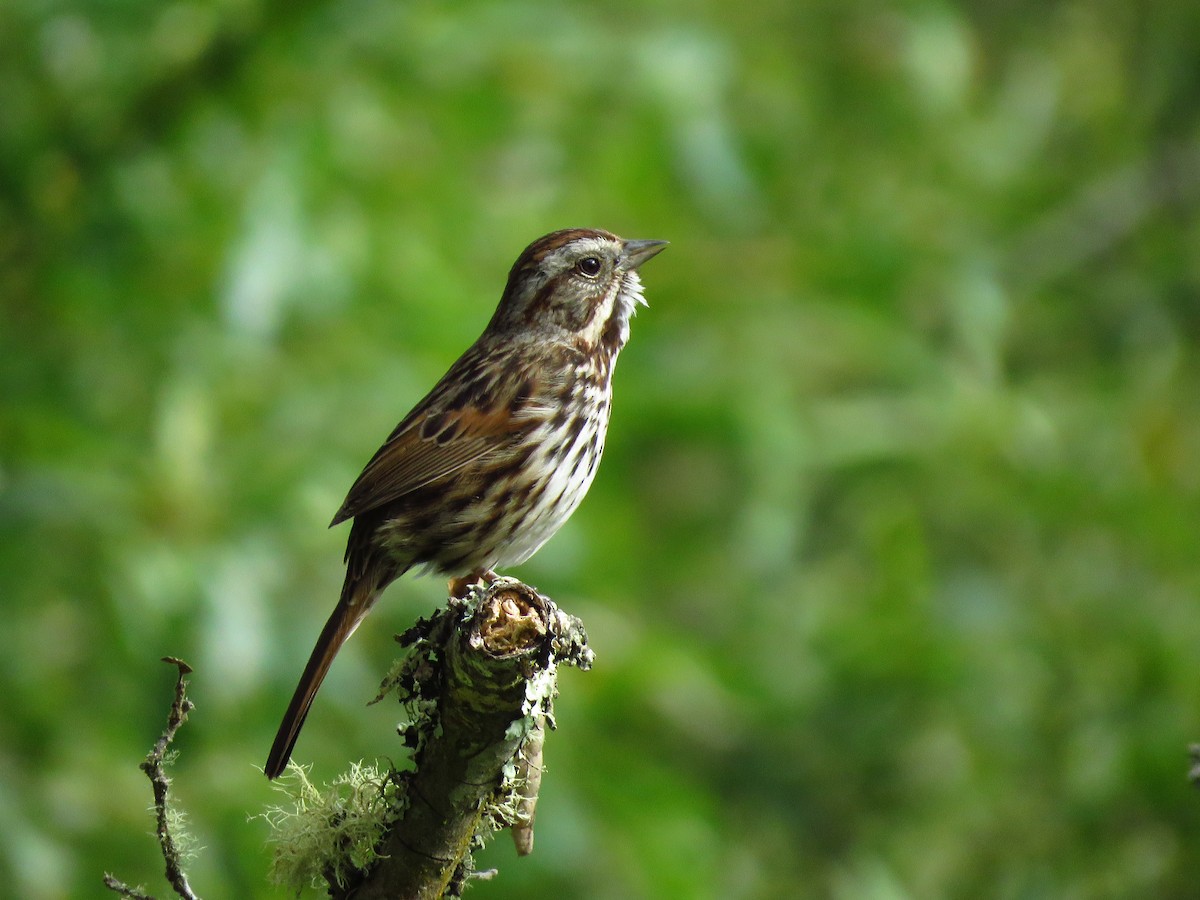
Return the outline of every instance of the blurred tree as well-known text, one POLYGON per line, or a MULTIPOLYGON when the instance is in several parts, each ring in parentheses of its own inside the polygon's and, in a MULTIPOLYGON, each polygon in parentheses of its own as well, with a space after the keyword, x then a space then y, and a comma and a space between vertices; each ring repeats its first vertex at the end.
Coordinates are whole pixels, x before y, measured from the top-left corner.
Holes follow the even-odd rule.
MULTIPOLYGON (((246 818, 270 801, 259 765, 292 682, 339 587, 342 533, 322 530, 368 453, 487 321, 510 259, 535 235, 572 224, 671 240, 620 368, 610 445, 594 490, 569 527, 519 572, 586 621, 599 660, 594 673, 564 680, 533 858, 517 862, 501 844, 488 850, 502 877, 476 891, 494 897, 1192 897, 1200 810, 1184 779, 1187 743, 1200 736, 1199 619, 1200 459, 1200 6, 1177 3, 759 3, 732 14, 724 3, 354 2, 11 2, 0 9, 0 627, 0 883, 21 898, 93 897, 106 867, 151 884, 157 875, 139 761, 171 688, 156 658, 169 652, 193 662, 194 719, 179 743, 178 791, 204 848, 191 874, 205 896, 266 896, 264 827, 246 818)), ((362 708, 392 653, 389 638, 440 599, 440 586, 408 579, 340 659, 299 748, 322 779, 361 755, 385 755, 392 711, 362 708)))

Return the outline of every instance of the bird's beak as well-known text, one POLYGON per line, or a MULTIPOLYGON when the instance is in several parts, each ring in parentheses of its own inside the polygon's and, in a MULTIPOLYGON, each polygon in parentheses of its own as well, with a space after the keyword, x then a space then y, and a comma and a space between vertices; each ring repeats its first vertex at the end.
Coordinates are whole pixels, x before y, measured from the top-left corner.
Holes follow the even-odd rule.
POLYGON ((669 242, 661 240, 626 240, 619 256, 619 267, 626 271, 634 271, 641 265, 661 251, 669 242))

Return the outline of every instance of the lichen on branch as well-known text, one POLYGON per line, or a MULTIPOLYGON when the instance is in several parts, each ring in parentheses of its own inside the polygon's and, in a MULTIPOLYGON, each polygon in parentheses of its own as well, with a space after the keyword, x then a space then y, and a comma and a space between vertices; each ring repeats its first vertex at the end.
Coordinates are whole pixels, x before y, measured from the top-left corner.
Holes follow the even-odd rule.
POLYGON ((490 584, 479 583, 398 638, 409 651, 383 682, 378 700, 394 691, 407 714, 399 731, 411 754, 412 769, 382 772, 357 765, 325 792, 318 791, 301 775, 289 790, 295 809, 269 811, 266 818, 277 827, 275 879, 297 890, 316 879, 326 881, 332 897, 458 897, 473 870, 472 852, 497 830, 511 827, 519 854, 530 852, 546 728, 554 729, 553 706, 560 663, 589 669, 593 659, 582 625, 532 588, 514 579, 502 578, 490 584))

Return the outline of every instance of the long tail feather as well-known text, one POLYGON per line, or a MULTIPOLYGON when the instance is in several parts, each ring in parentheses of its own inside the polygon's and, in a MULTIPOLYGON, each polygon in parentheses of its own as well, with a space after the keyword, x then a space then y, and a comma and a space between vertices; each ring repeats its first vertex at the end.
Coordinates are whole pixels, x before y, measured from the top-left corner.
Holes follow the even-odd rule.
POLYGON ((368 559, 365 565, 357 566, 351 560, 340 599, 321 632, 282 721, 267 759, 264 772, 269 779, 274 779, 285 769, 313 701, 337 654, 370 610, 381 592, 400 573, 379 571, 384 567, 383 561, 376 557, 368 559))

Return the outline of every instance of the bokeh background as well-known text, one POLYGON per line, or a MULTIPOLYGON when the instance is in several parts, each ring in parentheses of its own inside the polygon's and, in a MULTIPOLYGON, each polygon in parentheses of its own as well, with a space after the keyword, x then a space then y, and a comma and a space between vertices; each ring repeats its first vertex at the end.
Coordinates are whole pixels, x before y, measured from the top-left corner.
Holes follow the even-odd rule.
MULTIPOLYGON (((500 877, 472 891, 479 898, 1175 898, 1200 892, 1200 795, 1187 784, 1187 745, 1200 737, 1200 5, 1178 2, 756 2, 541 2, 9 0, 0 10, 0 894, 32 899, 99 896, 105 869, 164 894, 139 762, 162 725, 174 676, 160 655, 188 659, 197 711, 178 741, 177 792, 202 848, 190 874, 204 897, 268 897, 266 825, 251 817, 277 798, 257 770, 312 642, 339 591, 344 533, 324 526, 377 443, 487 323, 511 260, 538 234, 580 224, 673 243, 643 271, 649 300, 619 365, 608 454, 583 509, 520 574, 586 620, 599 661, 592 673, 564 673, 533 857, 518 861, 504 835, 480 857, 500 877)), ((297 749, 321 781, 360 757, 399 755, 393 706, 364 707, 393 656, 391 637, 443 598, 441 581, 401 581, 336 664, 297 749)))

